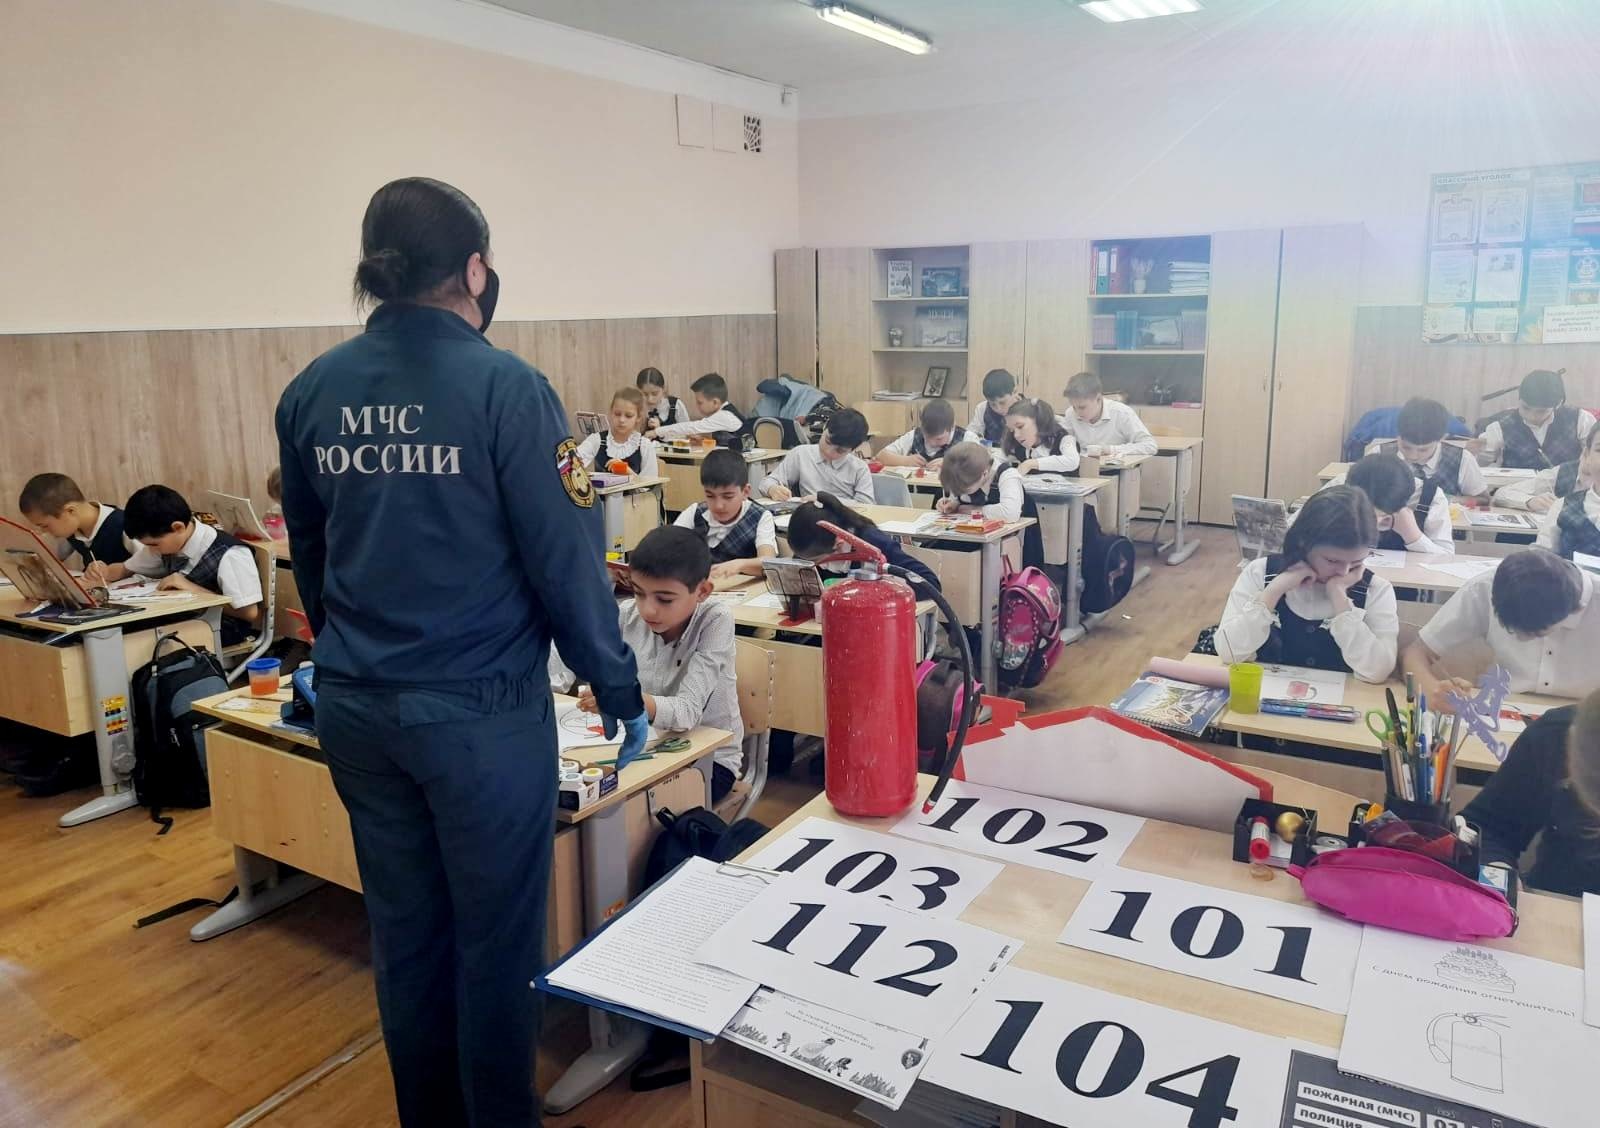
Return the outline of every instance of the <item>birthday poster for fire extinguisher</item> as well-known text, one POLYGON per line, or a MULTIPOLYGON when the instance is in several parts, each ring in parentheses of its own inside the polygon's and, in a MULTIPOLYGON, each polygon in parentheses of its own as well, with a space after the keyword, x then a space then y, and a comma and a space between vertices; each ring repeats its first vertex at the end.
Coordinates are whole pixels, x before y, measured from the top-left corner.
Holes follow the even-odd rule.
POLYGON ((1370 927, 1364 932, 1346 1025, 1338 1057, 1339 1069, 1547 1128, 1600 1123, 1600 1090, 1595 1081, 1596 1062, 1600 1062, 1600 1030, 1583 1024, 1583 969, 1477 945, 1437 940, 1370 927))

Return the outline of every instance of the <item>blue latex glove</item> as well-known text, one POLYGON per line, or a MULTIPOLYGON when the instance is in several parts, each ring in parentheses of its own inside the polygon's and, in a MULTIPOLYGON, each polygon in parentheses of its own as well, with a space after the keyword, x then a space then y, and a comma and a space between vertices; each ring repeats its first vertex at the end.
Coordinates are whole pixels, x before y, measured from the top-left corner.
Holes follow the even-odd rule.
MULTIPOLYGON (((619 772, 640 755, 644 751, 649 735, 649 721, 646 713, 642 712, 635 717, 621 722, 624 736, 617 758, 616 766, 619 772)), ((616 736, 618 729, 618 719, 602 714, 603 731, 608 740, 616 736)))

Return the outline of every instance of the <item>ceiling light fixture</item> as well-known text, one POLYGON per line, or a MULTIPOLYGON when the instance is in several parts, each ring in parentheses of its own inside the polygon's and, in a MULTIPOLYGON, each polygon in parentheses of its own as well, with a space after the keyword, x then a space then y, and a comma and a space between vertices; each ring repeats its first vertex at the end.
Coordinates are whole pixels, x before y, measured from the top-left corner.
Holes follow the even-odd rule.
POLYGON ((1202 6, 1198 0, 1076 0, 1081 8, 1103 21, 1112 23, 1161 16, 1189 13, 1200 10, 1202 6))
POLYGON ((932 43, 927 37, 892 23, 874 14, 842 4, 824 3, 814 8, 820 18, 829 23, 915 55, 925 54, 932 50, 932 43))

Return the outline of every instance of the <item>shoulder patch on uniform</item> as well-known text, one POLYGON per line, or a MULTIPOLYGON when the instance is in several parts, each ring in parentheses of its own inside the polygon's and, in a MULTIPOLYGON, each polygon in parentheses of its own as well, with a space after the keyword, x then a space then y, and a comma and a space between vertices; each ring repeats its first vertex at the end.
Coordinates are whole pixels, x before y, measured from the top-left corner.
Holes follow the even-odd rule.
POLYGON ((588 473, 577 453, 578 443, 569 435, 558 443, 555 453, 556 466, 562 485, 573 504, 583 508, 592 508, 595 498, 594 488, 588 473))

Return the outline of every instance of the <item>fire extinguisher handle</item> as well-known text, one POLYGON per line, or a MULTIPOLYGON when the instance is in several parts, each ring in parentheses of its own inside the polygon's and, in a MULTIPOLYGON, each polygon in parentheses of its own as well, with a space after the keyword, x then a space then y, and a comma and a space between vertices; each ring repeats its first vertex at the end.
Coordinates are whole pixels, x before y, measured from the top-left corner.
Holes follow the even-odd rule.
MULTIPOLYGON (((887 559, 883 552, 873 545, 831 522, 820 521, 817 527, 826 531, 853 547, 853 551, 829 554, 816 560, 816 564, 844 561, 853 561, 871 563, 881 572, 887 568, 887 559)), ((900 572, 901 577, 905 576, 905 572, 900 572)))

